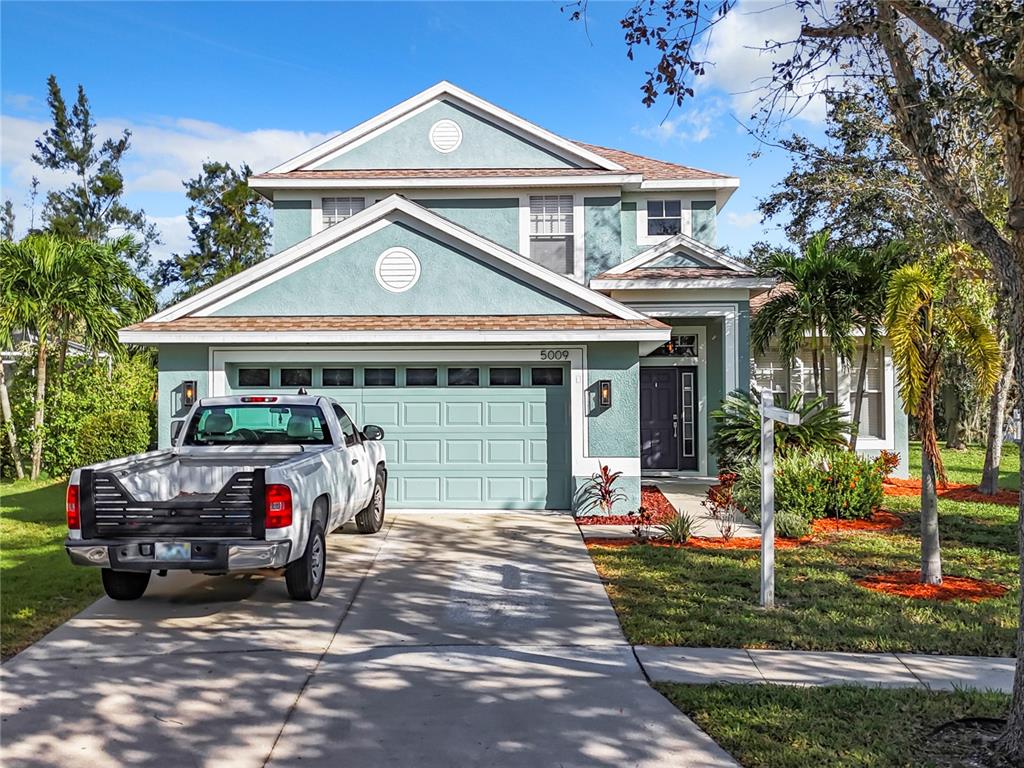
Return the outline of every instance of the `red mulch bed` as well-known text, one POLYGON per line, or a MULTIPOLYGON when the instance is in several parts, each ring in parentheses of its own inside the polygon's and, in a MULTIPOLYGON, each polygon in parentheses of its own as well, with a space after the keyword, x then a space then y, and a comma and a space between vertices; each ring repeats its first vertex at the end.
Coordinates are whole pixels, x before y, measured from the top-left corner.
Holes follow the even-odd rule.
MULTIPOLYGON (((1009 490, 1001 490, 993 495, 982 494, 977 489, 976 484, 948 482, 945 486, 940 485, 937 490, 937 497, 957 501, 997 504, 1017 506, 1019 502, 1019 492, 1009 490)), ((890 478, 884 481, 883 487, 885 495, 898 496, 919 496, 921 491, 921 479, 906 479, 890 478)))
MULTIPOLYGON (((672 548, 688 547, 698 549, 723 549, 756 550, 760 547, 760 538, 738 537, 728 539, 717 537, 692 537, 684 544, 674 544, 667 541, 656 539, 647 540, 646 544, 650 546, 672 548)), ((615 547, 619 548, 633 546, 640 543, 633 539, 594 537, 587 537, 585 542, 588 546, 615 547)), ((810 538, 798 539, 791 539, 776 537, 776 549, 790 549, 809 542, 810 538)))
MULTIPOLYGON (((641 486, 641 505, 653 514, 653 523, 658 524, 675 515, 676 511, 661 491, 656 486, 641 486)), ((638 521, 636 517, 631 517, 627 515, 593 515, 576 518, 577 525, 636 525, 638 521)))
POLYGON ((903 526, 904 522, 898 515, 882 510, 877 510, 867 519, 847 519, 823 518, 812 521, 812 535, 819 536, 838 533, 868 531, 873 532, 883 532, 895 530, 903 526))
POLYGON ((949 600, 965 600, 976 602, 1005 595, 1008 590, 1005 586, 992 582, 966 577, 944 577, 941 585, 922 584, 919 580, 920 571, 915 570, 894 572, 867 577, 857 580, 857 584, 871 590, 914 599, 949 600))

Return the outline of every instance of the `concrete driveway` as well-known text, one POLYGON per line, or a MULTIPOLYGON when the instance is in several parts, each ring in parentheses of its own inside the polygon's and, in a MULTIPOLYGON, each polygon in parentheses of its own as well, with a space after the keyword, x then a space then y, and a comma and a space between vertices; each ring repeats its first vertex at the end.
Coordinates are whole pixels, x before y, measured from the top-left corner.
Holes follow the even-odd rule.
POLYGON ((645 682, 571 518, 555 514, 398 514, 374 537, 341 532, 329 537, 329 574, 317 603, 289 602, 282 579, 247 576, 207 578, 180 574, 154 581, 142 601, 122 604, 103 599, 0 668, 4 766, 350 766, 529 766, 736 766, 732 759, 645 682))

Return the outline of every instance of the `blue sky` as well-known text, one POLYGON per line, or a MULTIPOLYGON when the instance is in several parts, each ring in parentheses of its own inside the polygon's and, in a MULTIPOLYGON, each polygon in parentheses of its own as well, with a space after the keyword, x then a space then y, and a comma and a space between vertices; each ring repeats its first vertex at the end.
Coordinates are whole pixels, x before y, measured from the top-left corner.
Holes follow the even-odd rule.
MULTIPOLYGON (((204 159, 246 161, 259 172, 371 116, 444 78, 566 137, 619 148, 741 177, 741 186, 720 217, 719 242, 741 253, 756 240, 783 241, 777 224, 761 225, 755 205, 790 168, 785 154, 759 145, 736 122, 748 119, 753 98, 749 92, 771 68, 757 48, 767 37, 782 38, 797 26, 792 11, 749 0, 715 30, 708 55, 718 63, 687 105, 670 111, 667 102, 648 109, 641 104, 640 87, 653 56, 647 52, 629 62, 618 23, 627 4, 591 3, 587 27, 570 21, 556 1, 514 3, 288 3, 256 2, 202 3, 83 3, 3 2, 0 6, 0 63, 3 117, 0 180, 3 197, 14 200, 20 231, 28 225, 27 190, 31 175, 39 175, 44 189, 61 181, 30 163, 33 140, 48 126, 44 80, 55 73, 70 103, 78 82, 84 85, 102 134, 128 127, 134 132, 133 147, 124 165, 128 204, 146 209, 166 240, 157 255, 187 248, 182 180, 197 173, 204 159), (749 159, 754 149, 764 150, 758 160, 749 159)), ((821 110, 813 105, 784 129, 818 135, 821 110)))

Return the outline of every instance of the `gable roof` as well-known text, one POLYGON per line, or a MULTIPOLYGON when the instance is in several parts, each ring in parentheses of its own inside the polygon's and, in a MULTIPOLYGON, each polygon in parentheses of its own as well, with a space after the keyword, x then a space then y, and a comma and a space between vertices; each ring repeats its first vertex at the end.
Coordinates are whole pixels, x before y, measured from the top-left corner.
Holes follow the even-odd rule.
POLYGON ((419 231, 425 229, 440 240, 471 253, 500 270, 591 314, 605 315, 626 320, 647 320, 643 314, 541 266, 498 244, 458 225, 401 196, 392 195, 378 203, 217 284, 159 312, 147 319, 145 323, 164 323, 189 316, 204 317, 299 269, 329 252, 334 251, 389 224, 400 222, 410 224, 419 231))
POLYGON ((619 164, 628 172, 642 174, 645 180, 712 180, 724 182, 735 182, 738 186, 738 178, 652 158, 621 150, 578 142, 579 146, 584 147, 619 164))
POLYGON ((711 247, 684 233, 679 233, 625 261, 607 271, 602 277, 622 274, 637 269, 650 266, 674 252, 683 251, 699 262, 735 272, 745 273, 750 271, 749 267, 743 263, 728 256, 720 250, 711 247))
POLYGON ((441 81, 370 119, 271 169, 268 173, 287 173, 300 170, 311 170, 308 166, 344 152, 355 144, 385 131, 393 125, 434 103, 444 100, 450 101, 511 131, 579 165, 617 172, 623 171, 622 166, 604 156, 555 134, 446 81, 441 81))

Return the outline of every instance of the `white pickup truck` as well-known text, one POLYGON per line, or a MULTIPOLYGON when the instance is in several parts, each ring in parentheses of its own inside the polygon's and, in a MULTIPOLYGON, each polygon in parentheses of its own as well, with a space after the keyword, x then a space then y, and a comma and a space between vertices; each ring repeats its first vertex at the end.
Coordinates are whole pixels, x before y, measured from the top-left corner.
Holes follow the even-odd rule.
POLYGON ((315 600, 322 587, 326 565, 325 534, 354 518, 359 533, 379 532, 384 520, 387 470, 382 428, 367 424, 360 432, 339 403, 328 398, 302 395, 259 395, 204 398, 195 404, 185 419, 173 423, 174 447, 92 465, 73 471, 67 489, 68 554, 74 564, 101 567, 104 590, 113 599, 130 600, 143 596, 153 571, 180 569, 213 574, 244 570, 284 568, 289 595, 296 600, 315 600))

